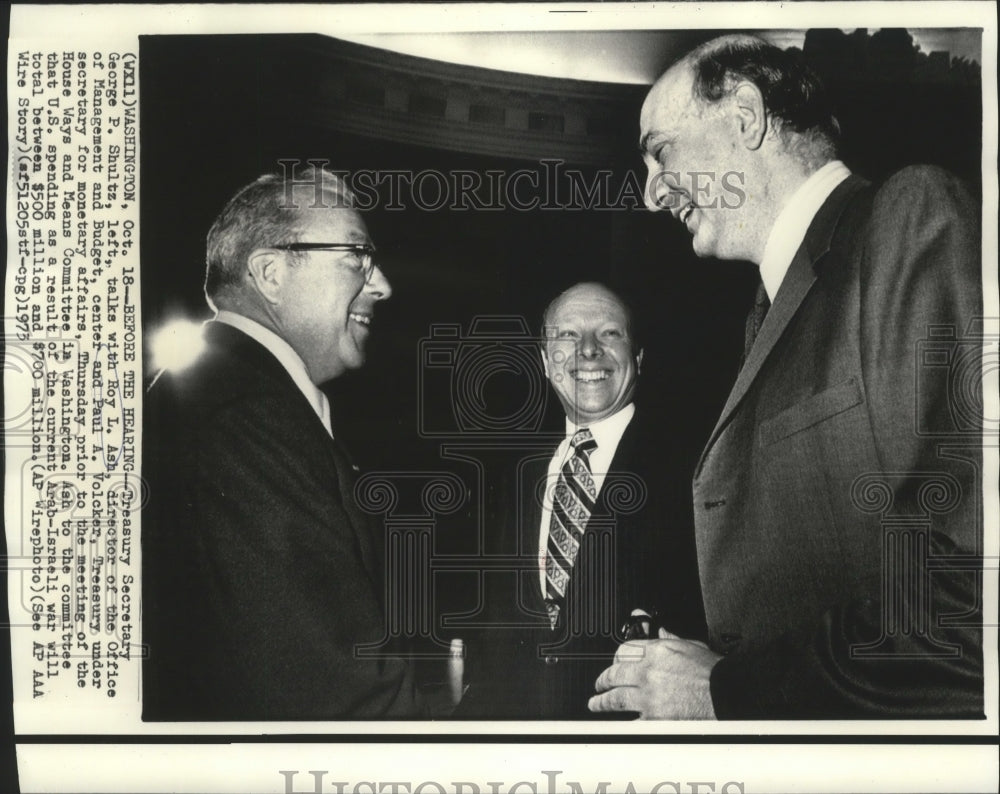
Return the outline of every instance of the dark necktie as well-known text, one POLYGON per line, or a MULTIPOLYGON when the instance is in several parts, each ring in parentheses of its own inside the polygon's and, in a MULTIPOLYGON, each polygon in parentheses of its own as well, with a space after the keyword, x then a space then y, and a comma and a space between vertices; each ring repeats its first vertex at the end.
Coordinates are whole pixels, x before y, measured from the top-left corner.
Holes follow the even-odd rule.
POLYGON ((741 368, 747 359, 760 330, 771 304, 762 281, 757 288, 754 305, 747 317, 745 327, 744 351, 741 361, 741 368))
POLYGON ((587 523, 594 509, 597 493, 590 466, 589 455, 598 446, 588 428, 576 432, 570 441, 571 453, 562 467, 554 491, 545 562, 546 582, 545 602, 552 628, 556 627, 561 606, 568 588, 570 573, 575 562, 587 523))

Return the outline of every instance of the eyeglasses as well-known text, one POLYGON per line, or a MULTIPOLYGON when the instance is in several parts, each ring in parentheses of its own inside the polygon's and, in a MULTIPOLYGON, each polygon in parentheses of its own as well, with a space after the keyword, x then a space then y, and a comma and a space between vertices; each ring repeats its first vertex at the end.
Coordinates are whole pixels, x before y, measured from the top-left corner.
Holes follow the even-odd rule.
POLYGON ((350 252, 355 255, 353 267, 364 276, 366 282, 370 280, 376 266, 374 259, 376 250, 373 246, 366 244, 342 243, 326 243, 300 242, 282 245, 270 246, 275 249, 296 252, 319 251, 343 251, 350 252))
POLYGON ((620 629, 620 633, 625 641, 645 639, 654 639, 658 637, 659 630, 663 625, 657 610, 652 610, 650 614, 642 610, 635 610, 640 614, 633 614, 628 617, 620 629))

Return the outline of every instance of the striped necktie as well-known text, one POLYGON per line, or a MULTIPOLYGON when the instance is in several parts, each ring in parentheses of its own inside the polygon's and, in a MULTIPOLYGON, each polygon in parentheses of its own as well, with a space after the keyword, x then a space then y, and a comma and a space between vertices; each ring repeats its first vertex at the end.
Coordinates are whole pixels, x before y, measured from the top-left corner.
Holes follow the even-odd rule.
POLYGON ((552 628, 556 627, 561 606, 565 598, 571 570, 575 562, 587 523, 594 509, 597 493, 588 458, 597 445, 589 429, 584 428, 576 432, 570 442, 571 452, 560 471, 552 499, 552 509, 545 561, 546 587, 545 601, 552 628))
POLYGON ((749 356, 753 345, 758 335, 771 304, 763 282, 760 282, 756 293, 754 305, 747 317, 745 325, 744 351, 741 361, 741 368, 749 356))

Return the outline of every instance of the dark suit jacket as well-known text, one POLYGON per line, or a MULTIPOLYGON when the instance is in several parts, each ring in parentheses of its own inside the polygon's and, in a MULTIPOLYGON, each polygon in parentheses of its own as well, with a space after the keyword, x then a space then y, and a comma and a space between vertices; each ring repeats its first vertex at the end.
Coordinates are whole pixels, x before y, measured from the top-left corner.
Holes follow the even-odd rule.
POLYGON ((553 449, 520 463, 512 503, 521 508, 507 520, 506 551, 519 554, 521 572, 505 577, 502 585, 487 593, 491 627, 484 630, 481 642, 485 665, 471 665, 473 676, 469 695, 458 715, 493 718, 550 719, 602 718, 586 709, 599 673, 610 664, 621 638, 619 628, 634 607, 657 611, 666 625, 680 635, 700 639, 706 636, 690 512, 690 500, 683 477, 671 471, 670 449, 637 410, 621 439, 599 495, 572 572, 568 594, 555 632, 550 625, 539 580, 538 551, 543 494, 553 449))
POLYGON ((981 339, 967 339, 982 308, 979 210, 953 177, 935 168, 912 166, 876 189, 855 176, 839 186, 821 208, 790 268, 697 467, 693 485, 699 563, 712 648, 726 656, 712 671, 712 695, 718 717, 748 718, 977 716, 983 708, 979 558, 981 552, 981 339))
POLYGON ((143 470, 150 498, 143 512, 143 626, 148 655, 143 664, 143 718, 150 720, 258 720, 405 717, 421 714, 408 665, 398 658, 358 659, 353 652, 358 643, 376 643, 384 637, 383 564, 378 534, 354 504, 352 467, 280 363, 256 341, 230 326, 213 322, 206 327, 207 350, 189 370, 162 373, 148 393, 144 407, 143 470))

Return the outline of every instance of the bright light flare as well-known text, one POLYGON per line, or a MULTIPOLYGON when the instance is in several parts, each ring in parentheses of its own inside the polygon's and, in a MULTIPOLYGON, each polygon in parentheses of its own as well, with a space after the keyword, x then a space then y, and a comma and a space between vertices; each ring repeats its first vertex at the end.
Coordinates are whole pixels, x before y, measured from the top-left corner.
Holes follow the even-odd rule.
POLYGON ((169 323, 156 332, 152 339, 150 347, 154 369, 168 369, 174 371, 182 370, 193 364, 204 350, 205 344, 202 334, 204 324, 183 320, 176 320, 169 323))

